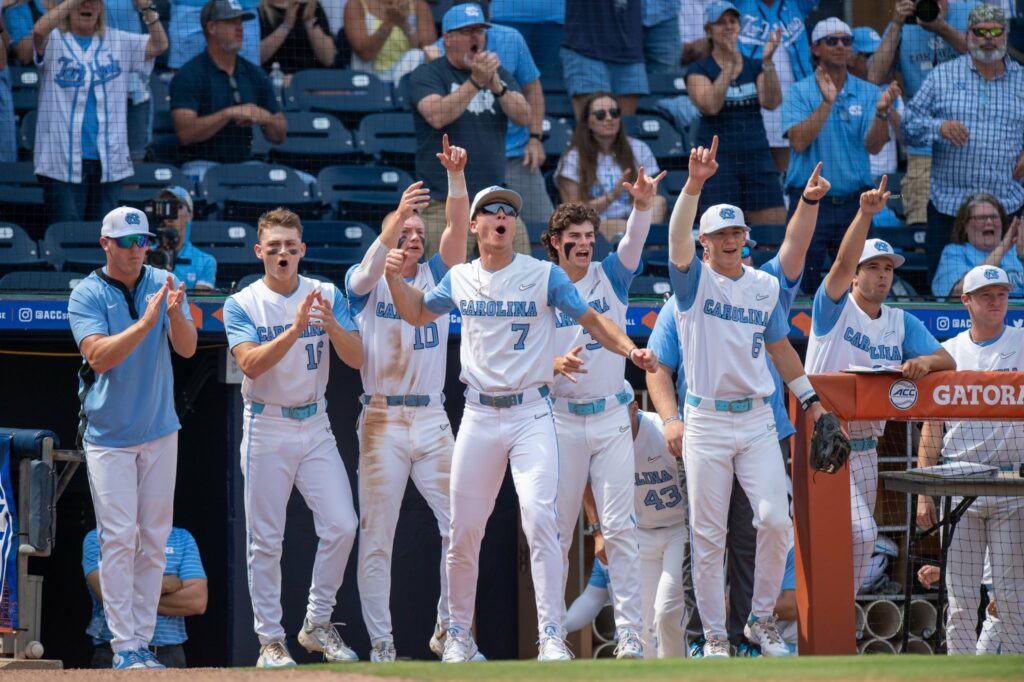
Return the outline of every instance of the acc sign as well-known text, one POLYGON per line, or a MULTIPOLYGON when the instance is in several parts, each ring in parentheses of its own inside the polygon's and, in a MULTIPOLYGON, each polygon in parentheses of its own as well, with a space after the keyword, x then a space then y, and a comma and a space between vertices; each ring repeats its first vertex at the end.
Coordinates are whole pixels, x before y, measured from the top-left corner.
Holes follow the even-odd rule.
POLYGON ((899 410, 905 410, 909 409, 915 405, 918 399, 918 390, 916 385, 912 382, 908 380, 898 380, 891 385, 889 391, 889 399, 892 405, 899 410))

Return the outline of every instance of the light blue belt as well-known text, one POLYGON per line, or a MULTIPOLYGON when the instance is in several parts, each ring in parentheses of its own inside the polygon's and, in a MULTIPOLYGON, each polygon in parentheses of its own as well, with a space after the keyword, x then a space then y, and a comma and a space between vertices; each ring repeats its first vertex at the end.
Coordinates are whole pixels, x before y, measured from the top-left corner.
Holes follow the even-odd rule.
MULTIPOLYGON (((410 407, 424 407, 430 405, 431 399, 429 395, 411 394, 403 395, 391 395, 381 396, 389 407, 399 406, 410 407)), ((364 394, 360 396, 360 402, 364 405, 370 405, 374 398, 374 395, 364 394)))
POLYGON ((770 397, 764 397, 759 399, 755 398, 749 398, 731 401, 723 400, 713 400, 701 398, 691 393, 687 393, 685 401, 688 405, 699 408, 705 403, 709 405, 713 402, 715 411, 738 413, 748 412, 753 409, 756 400, 760 400, 765 405, 770 404, 770 397))
POLYGON ((873 438, 867 438, 863 439, 850 439, 850 446, 852 451, 866 451, 874 449, 877 447, 877 440, 873 438))
MULTIPOLYGON (((607 399, 603 398, 592 401, 584 402, 579 402, 571 400, 567 400, 567 409, 569 413, 582 416, 598 414, 604 411, 607 406, 607 399)), ((635 398, 628 390, 623 390, 613 396, 619 405, 627 405, 635 398)))
MULTIPOLYGON (((507 408, 517 406, 524 402, 524 393, 518 393, 499 395, 493 395, 479 394, 479 400, 480 404, 490 407, 497 408, 507 408)), ((546 386, 541 386, 538 390, 541 397, 547 397, 550 389, 546 386)))
MULTIPOLYGON (((315 402, 306 405, 290 407, 282 406, 280 408, 282 417, 297 420, 303 420, 313 416, 318 412, 318 404, 315 402)), ((260 403, 253 402, 250 409, 253 414, 258 415, 264 412, 267 405, 260 403)))

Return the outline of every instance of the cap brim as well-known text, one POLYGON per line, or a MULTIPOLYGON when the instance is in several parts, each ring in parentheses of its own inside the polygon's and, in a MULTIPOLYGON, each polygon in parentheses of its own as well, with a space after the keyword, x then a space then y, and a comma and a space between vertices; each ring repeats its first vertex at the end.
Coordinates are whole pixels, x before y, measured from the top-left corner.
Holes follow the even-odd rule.
POLYGON ((968 289, 964 288, 963 293, 967 294, 971 294, 986 288, 996 286, 1002 287, 1012 292, 1016 287, 1012 282, 990 282, 992 283, 987 283, 968 289))
POLYGON ((894 269, 897 269, 905 263, 906 259, 902 255, 896 254, 878 254, 862 260, 858 263, 858 267, 863 264, 875 259, 884 258, 890 259, 893 263, 894 269))
POLYGON ((510 204, 515 208, 517 212, 521 211, 522 205, 522 199, 520 195, 513 190, 507 189, 502 189, 489 192, 475 202, 471 213, 471 217, 483 206, 496 201, 504 201, 510 204))

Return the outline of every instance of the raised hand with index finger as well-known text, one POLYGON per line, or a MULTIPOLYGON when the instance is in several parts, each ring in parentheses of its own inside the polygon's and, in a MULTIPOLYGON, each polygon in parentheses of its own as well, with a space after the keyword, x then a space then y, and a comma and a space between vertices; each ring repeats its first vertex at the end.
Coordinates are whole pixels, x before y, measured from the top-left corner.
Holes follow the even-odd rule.
POLYGON ((887 176, 883 174, 878 188, 863 192, 860 197, 860 208, 865 214, 872 215, 879 213, 884 208, 892 193, 886 191, 887 181, 887 176))
POLYGON ((442 152, 435 154, 446 170, 451 173, 463 172, 468 159, 468 155, 465 149, 461 147, 450 145, 448 135, 444 134, 442 140, 442 152))
POLYGON ((823 163, 819 161, 811 175, 805 186, 803 193, 804 197, 812 201, 818 201, 827 194, 831 187, 831 183, 820 174, 823 167, 823 163))
POLYGON ((719 165, 716 159, 719 142, 718 136, 714 135, 710 149, 702 146, 691 149, 688 165, 689 174, 690 178, 703 182, 714 175, 717 172, 719 165))

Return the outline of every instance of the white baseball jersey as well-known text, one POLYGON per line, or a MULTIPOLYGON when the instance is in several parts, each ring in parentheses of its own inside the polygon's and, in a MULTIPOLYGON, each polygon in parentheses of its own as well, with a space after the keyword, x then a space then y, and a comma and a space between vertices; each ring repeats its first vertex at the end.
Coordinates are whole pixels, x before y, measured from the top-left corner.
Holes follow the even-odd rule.
MULTIPOLYGON (((460 380, 481 393, 497 393, 535 388, 550 384, 552 380, 555 345, 556 308, 576 318, 586 313, 588 306, 563 270, 554 264, 516 253, 511 264, 494 273, 483 268, 479 259, 453 267, 436 287, 425 295, 424 305, 433 312, 443 314, 456 307, 462 316, 460 355, 462 368, 460 380)), ((621 386, 621 372, 617 379, 621 386)))
MULTIPOLYGON (((625 357, 608 351, 568 314, 559 312, 555 335, 557 352, 563 354, 578 346, 583 346, 581 356, 589 373, 576 375, 577 384, 560 375, 556 376, 552 392, 554 396, 573 398, 598 398, 615 394, 622 389, 622 380, 625 370, 625 357)), ((576 289, 591 308, 608 317, 625 330, 629 286, 635 275, 627 270, 616 252, 612 252, 600 263, 591 263, 585 276, 575 283, 576 289)))
MULTIPOLYGON (((1000 466, 1017 466, 1020 459, 1020 448, 1024 440, 1024 423, 1017 421, 992 421, 970 420, 946 423, 947 429, 943 442, 942 454, 945 458, 1000 466)), ((955 360, 958 369, 984 371, 1019 371, 1024 364, 1024 328, 1006 327, 1001 335, 996 339, 980 344, 972 341, 969 329, 941 344, 955 360)))
MULTIPOLYGON (((333 316, 348 331, 358 330, 349 316, 346 300, 340 291, 332 284, 299 276, 297 288, 287 297, 273 291, 260 279, 227 299, 224 308, 224 319, 230 349, 246 341, 261 344, 268 343, 291 327, 298 307, 311 290, 320 290, 325 299, 332 302, 333 316)), ((299 339, 276 365, 255 379, 244 376, 241 391, 244 401, 286 406, 297 406, 316 402, 324 397, 330 371, 331 342, 325 330, 310 324, 299 339)))
MULTIPOLYGON (((940 345, 918 319, 909 313, 882 304, 879 318, 873 319, 857 305, 848 291, 835 303, 828 297, 824 280, 815 295, 812 313, 812 328, 804 365, 808 374, 814 374, 844 370, 851 366, 898 365, 908 359, 934 353, 940 345)), ((880 436, 884 430, 885 421, 873 422, 854 422, 850 424, 850 436, 856 439, 880 436)))
POLYGON ((639 428, 633 444, 635 460, 635 509, 638 528, 661 528, 686 522, 686 509, 679 485, 679 461, 668 452, 661 421, 656 413, 638 411, 639 428))
POLYGON ((765 345, 787 337, 789 330, 788 318, 780 302, 780 286, 777 278, 770 274, 744 266, 742 275, 734 280, 713 270, 695 257, 686 273, 674 267, 669 269, 678 308, 677 313, 685 374, 690 392, 702 398, 734 400, 772 396, 775 388, 768 366, 765 345), (731 370, 723 373, 722 366, 728 366, 731 370))
MULTIPOLYGON (((450 317, 446 314, 421 327, 414 327, 402 321, 395 308, 391 293, 383 276, 365 296, 354 295, 348 286, 351 315, 361 330, 364 362, 360 372, 364 391, 368 394, 398 395, 440 393, 444 387, 450 317)), ((438 253, 427 262, 419 264, 416 275, 409 282, 412 286, 425 292, 433 289, 446 273, 447 269, 438 253)))

